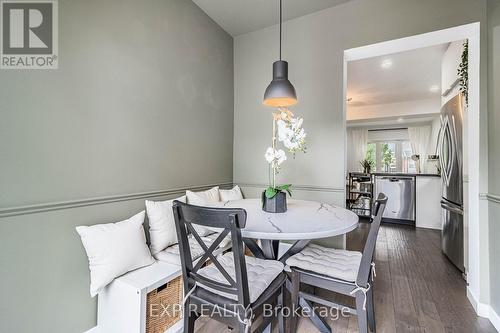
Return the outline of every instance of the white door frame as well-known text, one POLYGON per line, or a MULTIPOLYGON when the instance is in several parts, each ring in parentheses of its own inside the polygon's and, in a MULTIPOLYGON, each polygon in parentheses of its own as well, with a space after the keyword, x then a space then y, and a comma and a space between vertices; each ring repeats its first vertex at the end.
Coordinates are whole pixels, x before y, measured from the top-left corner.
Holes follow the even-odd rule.
MULTIPOLYGON (((486 255, 480 253, 479 225, 480 221, 480 211, 479 207, 480 193, 480 120, 480 22, 465 25, 398 39, 350 49, 344 51, 343 92, 344 101, 343 105, 344 119, 344 129, 346 132, 347 93, 347 63, 351 61, 386 55, 461 40, 468 39, 469 43, 469 95, 468 116, 467 120, 469 153, 468 162, 469 179, 468 202, 469 206, 466 214, 468 218, 468 245, 468 280, 467 295, 478 315, 485 316, 484 311, 478 311, 480 290, 480 270, 479 261, 480 255, 486 255)), ((348 171, 345 166, 345 173, 348 171)))

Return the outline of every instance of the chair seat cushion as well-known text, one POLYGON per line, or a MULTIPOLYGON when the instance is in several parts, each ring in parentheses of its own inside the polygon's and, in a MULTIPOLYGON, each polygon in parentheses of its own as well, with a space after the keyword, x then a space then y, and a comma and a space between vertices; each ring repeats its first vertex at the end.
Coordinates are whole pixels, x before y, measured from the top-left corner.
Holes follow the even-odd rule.
POLYGON ((317 273, 338 279, 350 282, 355 282, 357 277, 362 255, 360 252, 343 250, 324 247, 315 244, 311 244, 299 253, 289 258, 286 262, 287 266, 296 267, 305 270, 317 273))
MULTIPOLYGON (((179 265, 181 264, 180 258, 180 254, 179 243, 168 247, 164 250, 153 255, 155 258, 160 261, 172 264, 179 265)), ((190 246, 191 253, 193 260, 200 258, 205 252, 203 248, 199 244, 191 234, 188 238, 190 246)), ((219 254, 231 247, 231 239, 228 235, 219 245, 219 248, 213 252, 215 255, 219 254)), ((205 243, 208 248, 216 240, 220 233, 214 233, 207 236, 201 236, 201 238, 205 243)))
MULTIPOLYGON (((266 260, 248 256, 245 256, 248 280, 250 302, 252 303, 256 301, 259 297, 283 271, 284 267, 283 263, 275 260, 266 260)), ((211 264, 199 270, 197 274, 221 283, 228 284, 228 282, 222 274, 214 264, 211 264)), ((235 279, 234 254, 231 252, 219 257, 218 260, 223 267, 233 279, 235 279)), ((200 287, 230 299, 237 300, 237 295, 224 293, 202 285, 200 287)))

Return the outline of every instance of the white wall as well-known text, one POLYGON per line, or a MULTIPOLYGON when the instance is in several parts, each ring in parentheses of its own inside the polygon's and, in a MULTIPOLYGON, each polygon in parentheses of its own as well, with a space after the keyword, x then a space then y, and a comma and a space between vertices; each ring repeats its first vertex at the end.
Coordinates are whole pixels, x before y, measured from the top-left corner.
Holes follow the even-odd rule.
POLYGON ((386 104, 378 104, 363 106, 348 106, 347 115, 347 121, 382 118, 399 117, 420 115, 433 114, 439 114, 441 105, 441 100, 439 96, 435 96, 437 98, 401 102, 386 104))

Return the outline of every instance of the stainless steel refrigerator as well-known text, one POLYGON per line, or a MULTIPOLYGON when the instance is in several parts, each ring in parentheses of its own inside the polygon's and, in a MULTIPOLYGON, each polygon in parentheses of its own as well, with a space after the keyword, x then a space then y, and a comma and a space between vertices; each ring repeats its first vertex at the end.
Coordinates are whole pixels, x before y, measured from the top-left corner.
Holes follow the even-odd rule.
POLYGON ((463 184, 462 180, 463 168, 463 144, 462 139, 463 117, 463 96, 459 94, 446 103, 441 109, 441 128, 439 132, 438 145, 438 151, 441 171, 442 187, 442 197, 441 201, 442 213, 442 251, 460 271, 464 272, 464 237, 463 202, 463 184))

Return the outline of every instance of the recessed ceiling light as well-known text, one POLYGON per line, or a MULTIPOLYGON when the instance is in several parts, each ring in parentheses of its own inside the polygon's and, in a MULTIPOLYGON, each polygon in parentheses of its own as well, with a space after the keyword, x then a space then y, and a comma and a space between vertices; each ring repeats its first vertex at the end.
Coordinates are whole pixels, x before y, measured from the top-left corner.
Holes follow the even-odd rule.
POLYGON ((392 67, 393 63, 391 59, 386 59, 381 62, 381 67, 385 69, 387 69, 391 67, 392 67))
POLYGON ((430 92, 438 92, 440 88, 440 86, 438 85, 431 85, 429 89, 430 92))
POLYGON ((405 120, 401 117, 396 120, 400 123, 401 123, 405 120))

